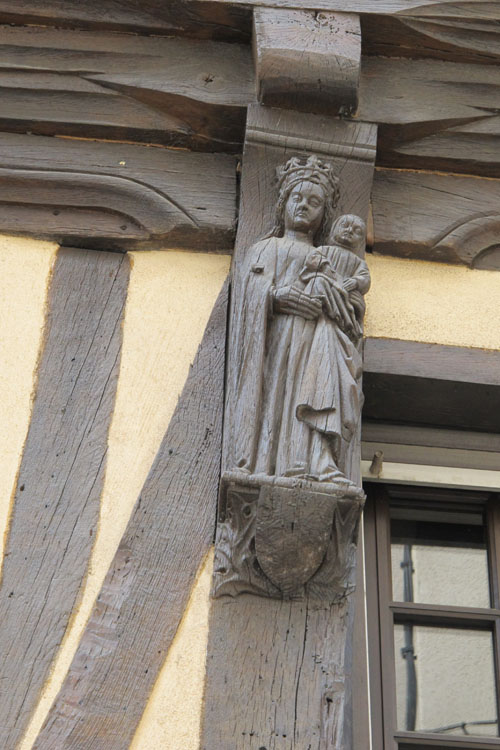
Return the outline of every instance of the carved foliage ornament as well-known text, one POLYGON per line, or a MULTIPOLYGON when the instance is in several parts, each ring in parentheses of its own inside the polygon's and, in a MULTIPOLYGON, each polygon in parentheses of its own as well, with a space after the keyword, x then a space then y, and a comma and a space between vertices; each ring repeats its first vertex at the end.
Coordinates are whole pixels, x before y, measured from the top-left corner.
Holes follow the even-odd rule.
POLYGON ((331 165, 314 155, 307 158, 293 157, 277 170, 278 190, 275 225, 270 233, 249 248, 234 280, 225 430, 225 472, 222 476, 214 585, 215 595, 251 592, 281 598, 301 598, 305 593, 336 602, 352 589, 353 552, 359 515, 364 495, 359 485, 359 436, 361 403, 363 297, 370 285, 370 276, 363 258, 366 226, 360 217, 348 214, 335 218, 340 185, 331 165))

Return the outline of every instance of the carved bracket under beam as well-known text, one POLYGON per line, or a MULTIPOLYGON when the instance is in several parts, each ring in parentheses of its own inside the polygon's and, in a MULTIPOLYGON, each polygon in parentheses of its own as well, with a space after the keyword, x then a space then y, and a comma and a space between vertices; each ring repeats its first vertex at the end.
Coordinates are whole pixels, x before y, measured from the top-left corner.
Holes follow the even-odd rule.
POLYGON ((270 106, 330 115, 354 113, 357 109, 361 51, 361 37, 359 17, 355 14, 282 9, 256 8, 254 12, 254 53, 259 99, 262 103, 270 106))

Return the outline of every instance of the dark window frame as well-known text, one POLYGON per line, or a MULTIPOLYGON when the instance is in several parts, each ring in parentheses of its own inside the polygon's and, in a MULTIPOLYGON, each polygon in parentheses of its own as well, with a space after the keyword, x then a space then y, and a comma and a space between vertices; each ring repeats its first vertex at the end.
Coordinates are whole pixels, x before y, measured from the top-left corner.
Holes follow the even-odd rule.
POLYGON ((493 636, 496 689, 497 713, 500 721, 500 500, 497 493, 445 489, 441 488, 368 483, 365 487, 367 499, 364 515, 364 545, 371 721, 372 747, 376 750, 403 750, 440 748, 444 749, 477 750, 500 749, 500 736, 496 738, 407 732, 397 729, 394 639, 393 632, 395 621, 444 626, 448 625, 489 630, 493 636), (442 503, 458 502, 482 506, 486 509, 491 601, 492 605, 490 609, 394 602, 392 596, 390 521, 390 500, 402 497, 409 507, 414 502, 425 500, 438 500, 442 503))

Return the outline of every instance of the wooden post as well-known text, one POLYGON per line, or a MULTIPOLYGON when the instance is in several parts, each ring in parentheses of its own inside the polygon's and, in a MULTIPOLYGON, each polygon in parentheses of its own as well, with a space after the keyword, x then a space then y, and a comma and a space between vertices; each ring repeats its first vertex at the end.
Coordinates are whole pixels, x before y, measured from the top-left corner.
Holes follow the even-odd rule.
POLYGON ((342 369, 346 361, 327 350, 318 362, 314 336, 345 344, 351 364, 360 353, 360 339, 344 319, 336 323, 314 305, 315 291, 308 295, 307 261, 321 255, 315 281, 331 273, 339 305, 350 296, 337 291, 347 276, 363 277, 362 243, 353 241, 350 252, 341 247, 340 231, 345 223, 352 235, 367 217, 375 153, 376 127, 319 116, 255 107, 249 109, 244 156, 240 220, 233 267, 223 464, 210 629, 202 749, 207 750, 273 750, 350 748, 350 673, 356 531, 363 500, 359 472, 360 400, 350 401, 360 382, 361 369, 349 375, 342 369), (344 426, 329 454, 322 439, 331 447, 335 442, 335 427, 317 428, 317 403, 304 400, 303 413, 287 400, 288 390, 306 394, 309 389, 324 397, 330 378, 337 384, 330 413, 338 409, 344 426), (302 291, 298 301, 282 294, 284 274, 295 272, 289 261, 297 255, 295 284, 302 291), (307 466, 286 472, 286 461, 302 450, 307 466), (320 473, 323 458, 331 472, 320 473), (306 431, 296 435, 293 430, 306 424, 306 431), (281 356, 280 372, 272 371, 281 356), (276 228, 284 211, 284 226, 276 228), (313 226, 316 208, 321 216, 313 226))

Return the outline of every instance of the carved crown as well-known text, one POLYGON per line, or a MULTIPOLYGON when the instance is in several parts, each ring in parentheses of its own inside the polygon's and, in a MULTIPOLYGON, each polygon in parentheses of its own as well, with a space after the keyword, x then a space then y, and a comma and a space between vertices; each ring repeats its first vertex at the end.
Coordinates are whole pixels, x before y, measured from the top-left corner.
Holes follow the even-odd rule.
POLYGON ((285 164, 277 168, 276 173, 280 191, 293 183, 304 181, 309 181, 323 186, 328 194, 335 195, 338 190, 338 179, 334 173, 331 163, 322 161, 317 155, 312 155, 307 158, 295 156, 290 158, 285 164))

